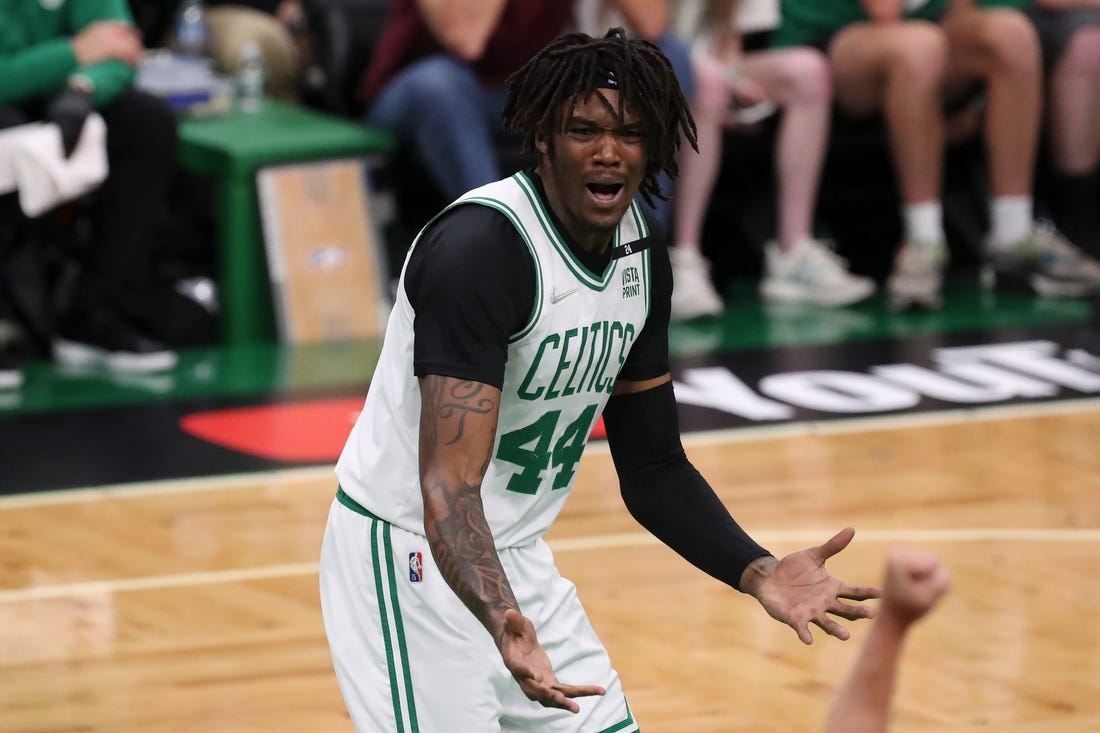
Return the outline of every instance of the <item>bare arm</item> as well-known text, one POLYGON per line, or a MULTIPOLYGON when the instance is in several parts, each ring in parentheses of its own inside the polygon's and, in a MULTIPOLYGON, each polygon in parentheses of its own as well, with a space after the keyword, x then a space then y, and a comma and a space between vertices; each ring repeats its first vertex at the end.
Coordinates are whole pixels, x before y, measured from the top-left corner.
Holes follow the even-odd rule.
POLYGON ((451 53, 467 62, 474 61, 481 57, 492 33, 502 16, 507 0, 418 0, 418 7, 426 24, 438 42, 451 53))
POLYGON ((904 641, 911 626, 932 609, 949 587, 949 574, 934 555, 918 550, 900 549, 890 552, 884 577, 882 603, 868 635, 845 682, 832 706, 823 733, 886 733, 899 659, 904 641))
POLYGON ((441 574, 462 601, 497 641, 502 633, 505 612, 518 606, 495 549, 493 538, 484 513, 480 490, 494 438, 500 398, 500 390, 480 383, 430 375, 420 379, 422 402, 420 440, 420 471, 425 510, 425 531, 441 574))
POLYGON ((491 457, 500 405, 500 390, 487 384, 432 375, 421 378, 420 474, 425 514, 425 533, 441 575, 463 603, 488 630, 508 668, 529 698, 547 706, 578 712, 580 707, 569 698, 603 694, 603 687, 559 684, 547 655, 538 642, 532 622, 522 615, 499 557, 482 504, 481 484, 491 457))

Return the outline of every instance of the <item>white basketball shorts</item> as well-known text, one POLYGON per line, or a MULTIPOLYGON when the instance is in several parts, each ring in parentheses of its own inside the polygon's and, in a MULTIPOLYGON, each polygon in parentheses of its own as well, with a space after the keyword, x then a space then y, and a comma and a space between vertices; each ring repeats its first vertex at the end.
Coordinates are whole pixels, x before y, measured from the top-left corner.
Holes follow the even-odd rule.
POLYGON ((328 519, 320 558, 320 590, 324 623, 341 691, 357 733, 632 733, 639 730, 627 705, 619 678, 580 604, 573 584, 558 574, 549 547, 541 540, 525 547, 504 549, 499 555, 524 615, 531 619, 560 681, 569 684, 597 684, 608 690, 605 696, 578 698, 580 713, 546 708, 527 698, 504 664, 489 634, 440 576, 424 536, 403 530, 372 516, 342 495, 348 506, 334 500, 328 519))

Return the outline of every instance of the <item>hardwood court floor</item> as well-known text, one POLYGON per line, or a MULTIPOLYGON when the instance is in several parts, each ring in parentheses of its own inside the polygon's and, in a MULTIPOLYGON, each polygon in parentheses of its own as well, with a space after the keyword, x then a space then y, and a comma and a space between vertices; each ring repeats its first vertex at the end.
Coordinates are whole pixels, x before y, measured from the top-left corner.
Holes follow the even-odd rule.
MULTIPOLYGON (((1100 730, 1100 452, 1100 401, 1085 401, 1032 410, 991 410, 885 423, 796 426, 788 431, 705 436, 688 441, 689 453, 742 523, 777 554, 816 544, 847 523, 858 528, 854 544, 829 564, 834 573, 855 583, 877 582, 886 550, 897 542, 939 552, 954 574, 954 591, 910 639, 896 703, 896 733, 1084 733, 1100 730)), ((316 557, 334 483, 329 470, 305 469, 226 479, 11 497, 0 501, 0 726, 3 733, 350 732, 330 664, 317 601, 316 557)), ((845 644, 818 634, 809 648, 747 598, 698 573, 641 531, 620 505, 610 458, 597 446, 583 459, 576 490, 550 537, 563 573, 574 581, 623 678, 636 717, 646 733, 810 732, 816 729, 867 628, 854 623, 854 638, 845 644)))

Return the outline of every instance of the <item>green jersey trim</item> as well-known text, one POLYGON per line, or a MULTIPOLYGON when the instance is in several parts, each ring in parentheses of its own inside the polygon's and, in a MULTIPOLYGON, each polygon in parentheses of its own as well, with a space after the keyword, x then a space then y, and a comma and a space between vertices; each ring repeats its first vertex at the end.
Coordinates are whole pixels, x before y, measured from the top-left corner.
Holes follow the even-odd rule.
POLYGON ((611 260, 600 277, 595 276, 577 259, 556 229, 533 185, 524 171, 515 174, 513 178, 518 183, 530 202, 533 210, 549 240, 565 262, 568 268, 581 283, 592 290, 603 291, 609 285, 615 270, 615 261, 611 260))
POLYGON ((645 217, 637 201, 632 201, 630 210, 635 220, 636 226, 639 233, 639 237, 643 239, 650 236, 650 231, 645 217))
POLYGON ((535 296, 532 311, 526 322, 517 333, 509 337, 509 343, 514 343, 522 339, 532 331, 537 323, 543 307, 543 278, 541 262, 526 230, 515 211, 506 204, 499 200, 485 197, 472 197, 463 199, 463 203, 472 203, 489 207, 498 211, 507 217, 522 237, 531 255, 535 268, 535 296))
MULTIPOLYGON (((646 316, 647 320, 652 309, 652 270, 651 259, 652 251, 651 247, 643 250, 642 265, 643 279, 646 289, 646 316)), ((635 223, 641 239, 649 237, 651 233, 646 219, 637 201, 633 201, 630 210, 635 220, 635 223)))

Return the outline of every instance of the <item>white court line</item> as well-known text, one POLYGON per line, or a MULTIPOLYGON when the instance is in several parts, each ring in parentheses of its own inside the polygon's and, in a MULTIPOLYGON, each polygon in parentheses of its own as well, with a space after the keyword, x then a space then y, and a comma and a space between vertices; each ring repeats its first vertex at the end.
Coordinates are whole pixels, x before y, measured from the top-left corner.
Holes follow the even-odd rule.
POLYGON ((171 479, 110 485, 100 485, 73 489, 15 494, 0 496, 0 511, 6 509, 55 504, 84 503, 112 499, 159 495, 167 495, 242 488, 259 484, 268 486, 298 481, 331 480, 334 496, 337 483, 333 465, 323 465, 261 471, 257 472, 177 479, 171 479))
POLYGON ((316 574, 319 566, 316 562, 266 566, 139 577, 65 584, 36 586, 0 592, 0 604, 7 603, 57 599, 74 596, 107 594, 169 588, 242 582, 278 578, 285 578, 316 574))
MULTIPOLYGON (((684 433, 682 437, 684 445, 699 446, 805 436, 843 434, 1016 419, 1090 412, 1100 410, 1100 397, 1048 402, 987 406, 926 412, 778 424, 684 433)), ((275 484, 286 481, 331 480, 335 492, 336 478, 331 464, 287 469, 274 469, 259 472, 97 486, 67 490, 0 495, 0 510, 43 505, 87 502, 108 499, 207 491, 241 487, 259 483, 275 484)), ((586 454, 607 454, 608 448, 604 441, 586 447, 586 454)))
MULTIPOLYGON (((86 595, 99 595, 179 587, 247 582, 261 580, 316 575, 318 563, 310 562, 174 574, 40 586, 0 591, 0 604, 50 600, 86 595)), ((1100 542, 1100 528, 1051 529, 1035 528, 961 528, 957 529, 857 529, 856 541, 874 543, 915 542, 938 543, 977 542, 1100 542)), ((555 553, 657 545, 660 541, 647 532, 631 532, 558 539, 549 543, 555 553)), ((754 538, 763 545, 794 543, 805 545, 819 544, 829 538, 835 530, 814 529, 810 530, 776 530, 753 532, 754 538)))

